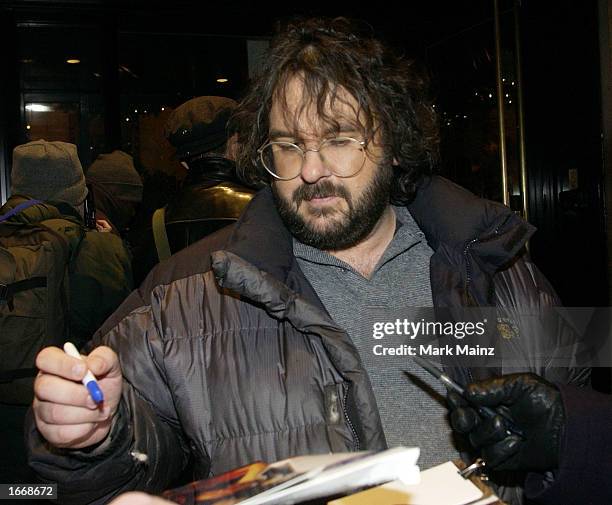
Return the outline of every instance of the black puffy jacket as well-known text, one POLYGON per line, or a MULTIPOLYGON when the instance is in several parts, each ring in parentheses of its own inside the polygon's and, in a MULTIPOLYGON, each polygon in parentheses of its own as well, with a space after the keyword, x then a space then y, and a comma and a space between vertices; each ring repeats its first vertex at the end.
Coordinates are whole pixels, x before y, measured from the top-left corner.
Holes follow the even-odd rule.
MULTIPOLYGON (((187 248, 157 268, 98 332, 96 344, 104 343, 118 352, 125 378, 124 397, 109 439, 92 451, 50 452, 32 424, 30 428, 30 462, 43 477, 59 483, 61 497, 67 502, 104 501, 118 492, 134 488, 156 491, 169 487, 187 464, 193 465, 194 477, 201 478, 256 460, 273 461, 299 454, 383 449, 386 444, 370 383, 350 338, 329 316, 293 257, 291 236, 278 217, 269 188, 258 193, 237 223, 187 248), (149 456, 144 464, 133 456, 136 452, 149 456)), ((431 259, 431 281, 435 306, 494 305, 512 307, 555 303, 553 291, 534 266, 518 255, 534 229, 502 205, 482 200, 442 178, 434 178, 423 184, 409 209, 435 252, 431 259)), ((546 368, 531 370, 563 382, 582 382, 587 378, 581 370, 557 369, 553 378, 546 368)), ((491 370, 457 370, 458 380, 496 372, 491 370)), ((537 343, 523 339, 522 343, 537 348, 537 343)))

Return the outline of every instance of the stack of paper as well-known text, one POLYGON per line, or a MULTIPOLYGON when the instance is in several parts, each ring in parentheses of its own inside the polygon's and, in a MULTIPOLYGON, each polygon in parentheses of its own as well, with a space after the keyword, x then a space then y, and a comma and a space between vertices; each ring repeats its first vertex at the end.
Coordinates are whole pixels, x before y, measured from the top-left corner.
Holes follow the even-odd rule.
POLYGON ((494 495, 484 496, 484 493, 469 480, 464 478, 460 475, 457 467, 451 461, 421 472, 421 482, 412 486, 400 481, 396 481, 329 502, 328 505, 462 505, 484 505, 497 502, 498 498, 494 495))
MULTIPOLYGON (((292 504, 311 499, 341 494, 357 489, 375 485, 392 480, 412 484, 419 482, 419 469, 416 463, 420 452, 418 448, 398 447, 377 453, 349 453, 299 457, 285 460, 279 465, 289 466, 298 476, 246 500, 240 502, 241 505, 253 505, 292 504)), ((275 463, 269 467, 273 468, 280 463, 275 463)))

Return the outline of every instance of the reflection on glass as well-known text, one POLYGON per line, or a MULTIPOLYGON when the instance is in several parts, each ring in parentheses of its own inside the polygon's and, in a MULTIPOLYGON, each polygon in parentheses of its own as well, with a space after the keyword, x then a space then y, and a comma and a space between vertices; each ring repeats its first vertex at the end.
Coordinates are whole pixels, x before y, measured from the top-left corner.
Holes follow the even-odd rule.
POLYGON ((121 135, 122 149, 132 153, 135 161, 145 172, 154 173, 159 172, 180 179, 185 176, 185 170, 174 156, 174 149, 165 138, 164 128, 169 115, 175 107, 194 97, 208 95, 224 96, 235 99, 239 98, 248 81, 248 61, 247 40, 242 38, 195 35, 148 33, 121 33, 119 39, 119 82, 121 90, 121 135))
POLYGON ((71 103, 25 103, 26 117, 26 137, 28 141, 43 139, 50 141, 63 141, 78 144, 79 136, 79 104, 71 103))
POLYGON ((26 24, 19 25, 17 31, 20 68, 20 86, 23 105, 19 143, 40 139, 51 141, 63 141, 76 144, 81 162, 85 168, 101 152, 106 152, 103 88, 103 42, 102 29, 94 26, 68 26, 60 25, 34 26, 26 24))
MULTIPOLYGON (((431 45, 427 50, 428 65, 432 70, 441 131, 441 158, 440 173, 482 197, 503 202, 502 172, 500 154, 500 139, 496 79, 494 26, 492 8, 490 13, 483 13, 482 19, 474 19, 472 25, 464 29, 458 26, 456 34, 431 45)), ((506 157, 510 203, 513 210, 520 211, 522 207, 518 133, 517 90, 515 68, 513 12, 509 9, 501 12, 502 82, 502 95, 504 111, 504 133, 506 144, 506 157)))
POLYGON ((502 201, 498 124, 495 83, 495 59, 492 19, 487 20, 431 46, 427 51, 428 63, 432 69, 441 128, 441 173, 480 196, 502 201))

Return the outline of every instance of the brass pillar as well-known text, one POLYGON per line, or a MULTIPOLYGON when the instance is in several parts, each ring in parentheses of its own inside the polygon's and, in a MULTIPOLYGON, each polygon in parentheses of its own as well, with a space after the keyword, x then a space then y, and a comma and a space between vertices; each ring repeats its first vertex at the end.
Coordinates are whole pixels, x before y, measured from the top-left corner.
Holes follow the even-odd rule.
POLYGON ((496 74, 497 101, 499 132, 499 147, 502 176, 503 202, 505 205, 510 206, 508 187, 507 159, 506 150, 504 112, 504 101, 502 77, 502 70, 500 21, 500 16, 498 0, 494 0, 494 16, 495 38, 496 74))

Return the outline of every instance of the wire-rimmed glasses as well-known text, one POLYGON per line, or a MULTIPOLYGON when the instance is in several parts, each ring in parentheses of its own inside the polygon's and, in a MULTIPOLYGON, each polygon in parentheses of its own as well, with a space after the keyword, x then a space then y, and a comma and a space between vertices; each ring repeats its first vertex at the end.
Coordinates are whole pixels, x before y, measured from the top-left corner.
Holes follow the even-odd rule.
POLYGON ((350 137, 336 137, 323 140, 316 149, 304 149, 293 143, 282 141, 272 141, 268 142, 258 149, 261 162, 266 170, 274 177, 280 180, 291 180, 300 175, 307 152, 312 151, 318 153, 324 166, 336 176, 344 178, 351 177, 357 174, 365 165, 367 140, 360 141, 350 137))

